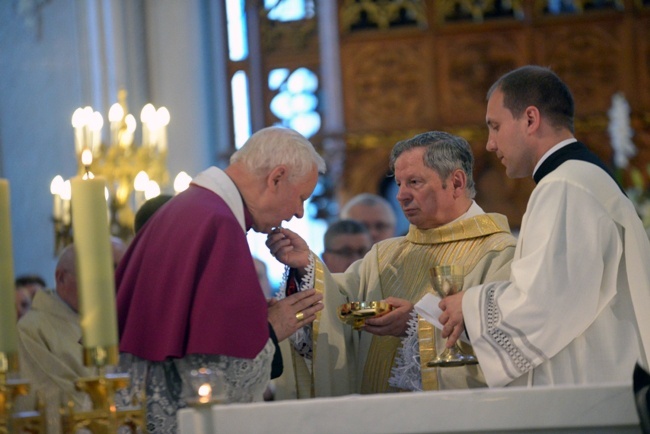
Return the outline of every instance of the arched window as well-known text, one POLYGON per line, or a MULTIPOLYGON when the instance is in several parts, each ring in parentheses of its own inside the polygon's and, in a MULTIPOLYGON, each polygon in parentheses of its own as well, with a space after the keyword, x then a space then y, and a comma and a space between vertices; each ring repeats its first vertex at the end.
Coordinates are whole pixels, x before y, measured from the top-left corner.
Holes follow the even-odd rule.
MULTIPOLYGON (((320 63, 315 5, 313 0, 266 0, 262 3, 242 0, 226 0, 228 52, 232 115, 233 142, 237 150, 255 130, 271 125, 280 125, 294 129, 312 141, 317 148, 321 137, 322 120, 319 69, 320 63)), ((321 179, 313 195, 305 204, 305 215, 303 219, 293 219, 284 226, 300 234, 308 243, 312 251, 320 254, 327 222, 319 218, 319 210, 312 198, 322 196, 328 182, 321 179)), ((250 231, 248 237, 252 253, 266 263, 272 286, 276 289, 282 278, 284 267, 271 256, 265 244, 266 235, 250 231)))

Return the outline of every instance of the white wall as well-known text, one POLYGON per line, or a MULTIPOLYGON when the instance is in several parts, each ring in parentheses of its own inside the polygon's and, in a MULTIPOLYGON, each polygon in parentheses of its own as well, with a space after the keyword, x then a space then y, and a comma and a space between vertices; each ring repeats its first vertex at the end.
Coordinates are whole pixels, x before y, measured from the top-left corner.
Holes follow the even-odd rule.
POLYGON ((77 24, 73 0, 57 0, 43 6, 39 37, 37 30, 28 28, 24 19, 16 13, 13 1, 2 2, 0 8, 0 176, 9 179, 12 197, 11 210, 13 234, 15 274, 33 272, 41 274, 51 286, 54 282, 53 231, 51 221, 52 201, 48 186, 56 174, 75 175, 76 165, 70 121, 72 111, 82 103, 77 38, 77 24))

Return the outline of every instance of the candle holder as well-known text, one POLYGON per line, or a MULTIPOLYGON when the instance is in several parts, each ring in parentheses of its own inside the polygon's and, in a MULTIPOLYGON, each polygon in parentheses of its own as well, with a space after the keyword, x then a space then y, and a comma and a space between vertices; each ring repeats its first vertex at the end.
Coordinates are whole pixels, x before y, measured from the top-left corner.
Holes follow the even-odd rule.
MULTIPOLYGON (((103 116, 89 106, 77 109, 72 116, 78 172, 80 176, 90 172, 94 175, 103 177, 107 180, 109 222, 111 234, 128 242, 134 235, 134 219, 135 211, 147 197, 159 196, 162 188, 170 184, 169 174, 166 166, 167 156, 167 126, 170 120, 169 111, 164 107, 155 108, 152 104, 146 104, 141 113, 142 141, 140 146, 136 146, 134 135, 136 131, 136 118, 127 111, 127 91, 119 90, 116 104, 111 105, 108 115, 108 122, 110 129, 107 139, 102 140, 103 116), (86 152, 92 156, 88 161, 83 161, 82 156, 86 152)), ((50 189, 54 199, 53 220, 55 232, 55 254, 59 253, 61 249, 72 242, 70 200, 62 176, 58 175, 53 179, 50 189)))
POLYGON ((135 396, 128 405, 118 407, 115 401, 115 393, 120 390, 126 388, 130 385, 130 377, 126 374, 106 372, 106 365, 117 365, 118 346, 84 349, 84 363, 88 366, 95 366, 99 372, 97 376, 81 378, 75 382, 76 389, 85 393, 90 397, 92 408, 88 410, 78 410, 75 406, 74 401, 69 400, 66 408, 62 410, 62 433, 67 434, 73 434, 83 427, 94 434, 103 434, 116 433, 123 428, 128 428, 131 433, 146 433, 145 404, 144 396, 135 396))
POLYGON ((191 407, 202 407, 225 403, 227 399, 226 388, 223 372, 202 367, 191 371, 190 374, 190 394, 186 399, 187 405, 191 407))
POLYGON ((18 371, 18 358, 16 353, 8 354, 0 352, 0 434, 19 434, 23 433, 36 434, 44 434, 46 430, 45 412, 43 403, 39 399, 36 410, 15 412, 14 407, 15 402, 18 397, 28 395, 30 387, 29 382, 19 379, 15 379, 9 378, 9 373, 18 371))
POLYGON ((66 246, 72 243, 72 226, 70 222, 65 222, 62 218, 58 218, 53 216, 52 220, 54 227, 55 238, 54 247, 54 256, 58 255, 66 246))

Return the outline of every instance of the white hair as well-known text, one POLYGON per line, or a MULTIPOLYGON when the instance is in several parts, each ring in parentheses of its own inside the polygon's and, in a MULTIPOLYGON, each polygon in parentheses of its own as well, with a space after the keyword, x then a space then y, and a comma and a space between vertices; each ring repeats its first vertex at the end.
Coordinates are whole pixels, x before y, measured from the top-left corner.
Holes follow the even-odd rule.
POLYGON ((326 169, 325 161, 316 151, 310 141, 294 130, 282 127, 268 127, 258 131, 250 137, 242 147, 231 156, 230 163, 241 162, 253 173, 260 175, 265 175, 279 165, 287 165, 290 169, 290 179, 303 177, 312 170, 315 164, 319 173, 325 173, 326 169))

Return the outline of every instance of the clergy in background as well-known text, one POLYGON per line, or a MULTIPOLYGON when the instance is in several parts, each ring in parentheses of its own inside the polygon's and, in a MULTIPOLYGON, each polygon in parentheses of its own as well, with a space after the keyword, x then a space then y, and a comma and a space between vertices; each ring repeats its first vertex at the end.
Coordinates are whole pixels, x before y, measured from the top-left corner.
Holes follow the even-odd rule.
MULTIPOLYGON (((84 365, 82 358, 83 348, 81 343, 82 333, 78 311, 79 304, 76 267, 76 255, 73 243, 64 248, 59 257, 55 271, 55 289, 40 289, 35 294, 32 307, 17 323, 21 375, 31 383, 31 392, 40 394, 45 400, 47 415, 48 434, 55 434, 61 432, 61 424, 59 410, 60 406, 67 404, 67 400, 72 399, 78 409, 88 410, 90 405, 87 395, 76 390, 75 381, 81 378, 97 375, 92 369, 84 365)), ((118 238, 111 239, 114 266, 117 267, 126 250, 126 245, 118 238)))

